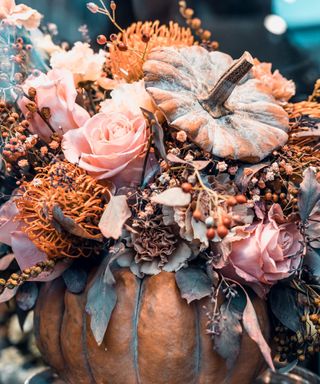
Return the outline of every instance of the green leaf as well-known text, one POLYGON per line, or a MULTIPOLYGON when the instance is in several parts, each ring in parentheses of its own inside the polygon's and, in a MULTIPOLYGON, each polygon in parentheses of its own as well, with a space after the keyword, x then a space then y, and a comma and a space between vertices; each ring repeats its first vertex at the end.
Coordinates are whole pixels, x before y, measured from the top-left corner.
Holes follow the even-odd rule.
POLYGON ((181 293, 182 298, 186 299, 189 305, 193 300, 199 300, 205 297, 210 295, 212 291, 212 283, 210 279, 204 271, 198 268, 190 267, 185 269, 181 269, 176 272, 176 282, 179 289, 181 293))
POLYGON ((110 273, 109 262, 109 257, 107 257, 101 265, 89 290, 87 296, 86 311, 91 317, 90 326, 96 341, 100 346, 103 341, 111 316, 117 301, 117 296, 115 287, 107 282, 109 280, 106 275, 110 273))
POLYGON ((309 167, 304 173, 304 177, 303 181, 300 186, 298 205, 301 219, 305 223, 309 217, 311 212, 317 203, 320 199, 320 183, 316 179, 316 175, 314 171, 309 167))
POLYGON ((269 297, 272 312, 279 321, 285 326, 294 332, 297 332, 300 328, 300 323, 301 313, 300 309, 297 304, 296 292, 291 288, 282 284, 278 284, 273 287, 270 292, 269 297))

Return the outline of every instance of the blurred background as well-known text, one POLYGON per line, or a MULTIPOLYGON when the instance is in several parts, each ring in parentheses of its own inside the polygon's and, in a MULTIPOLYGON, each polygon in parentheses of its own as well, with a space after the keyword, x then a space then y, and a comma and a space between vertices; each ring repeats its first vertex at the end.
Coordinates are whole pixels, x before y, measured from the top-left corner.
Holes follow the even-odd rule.
MULTIPOLYGON (((219 41, 221 50, 228 53, 237 58, 246 50, 262 61, 269 61, 287 77, 293 79, 297 85, 297 100, 303 99, 311 93, 315 81, 320 75, 320 0, 188 0, 188 5, 195 9, 197 17, 202 19, 204 27, 212 31, 213 39, 219 41)), ((92 14, 86 8, 87 0, 24 0, 23 2, 38 10, 45 15, 45 22, 57 24, 60 39, 71 42, 81 38, 80 28, 87 25, 91 39, 94 43, 97 35, 102 33, 107 35, 113 32, 112 26, 104 15, 92 14)), ((173 20, 181 21, 178 10, 178 0, 116 0, 118 19, 121 26, 125 27, 135 20, 151 20, 158 19, 162 22, 173 20)))

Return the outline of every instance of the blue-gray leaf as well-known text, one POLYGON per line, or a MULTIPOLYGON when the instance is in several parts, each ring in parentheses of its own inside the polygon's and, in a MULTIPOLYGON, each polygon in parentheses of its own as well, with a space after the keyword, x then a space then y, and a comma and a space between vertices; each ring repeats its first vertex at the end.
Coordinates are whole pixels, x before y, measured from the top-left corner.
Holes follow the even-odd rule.
POLYGON ((205 297, 210 295, 212 291, 212 283, 210 279, 206 273, 202 270, 198 268, 192 267, 184 269, 180 269, 176 274, 176 282, 181 293, 182 298, 187 299, 188 304, 195 300, 199 300, 205 297))
POLYGON ((86 311, 91 317, 90 326, 96 341, 100 346, 104 338, 112 313, 117 301, 117 294, 114 286, 107 283, 105 275, 107 270, 108 262, 108 256, 103 264, 102 263, 88 292, 86 307, 86 311))
POLYGON ((311 212, 317 203, 320 199, 320 183, 317 181, 315 172, 309 167, 305 172, 303 181, 300 186, 298 205, 301 218, 303 222, 306 222, 311 212))

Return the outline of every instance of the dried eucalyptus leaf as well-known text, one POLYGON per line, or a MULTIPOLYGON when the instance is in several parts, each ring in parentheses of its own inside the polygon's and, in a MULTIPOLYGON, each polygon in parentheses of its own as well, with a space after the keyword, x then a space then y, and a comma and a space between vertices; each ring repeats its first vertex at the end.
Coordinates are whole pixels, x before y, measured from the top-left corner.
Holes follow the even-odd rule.
POLYGON ((121 236, 123 227, 126 222, 131 216, 131 212, 129 208, 127 203, 127 199, 125 195, 121 195, 119 196, 112 196, 108 204, 106 209, 103 214, 99 223, 99 228, 104 236, 107 238, 117 239, 121 236))
POLYGON ((191 196, 189 193, 185 193, 182 189, 178 187, 174 187, 166 190, 163 192, 157 195, 152 196, 151 199, 152 202, 158 204, 174 207, 181 207, 189 205, 191 201, 191 196))
POLYGON ((306 255, 304 258, 304 265, 308 266, 313 276, 320 276, 320 249, 317 249, 317 250, 310 247, 309 248, 308 246, 306 255))
POLYGON ((306 222, 313 209, 317 203, 320 199, 320 183, 316 180, 316 175, 312 168, 308 168, 304 173, 304 178, 300 186, 300 190, 299 194, 298 205, 301 218, 303 222, 306 222))
POLYGON ((282 284, 278 284, 271 289, 269 296, 270 303, 272 312, 279 321, 288 328, 294 332, 297 332, 300 328, 300 319, 302 314, 297 304, 296 296, 296 292, 291 288, 282 284))
POLYGON ((109 260, 108 256, 101 265, 89 290, 87 295, 86 312, 91 316, 90 323, 91 329, 98 345, 102 343, 113 311, 117 301, 117 296, 115 287, 107 283, 105 275, 109 260))
POLYGON ((240 322, 241 318, 241 314, 230 307, 227 303, 223 303, 220 309, 221 313, 221 317, 218 325, 219 333, 214 336, 214 348, 217 353, 224 359, 225 359, 228 372, 230 373, 236 362, 239 355, 241 345, 242 327, 240 322))
POLYGON ((181 293, 181 297, 187 300, 188 304, 195 300, 199 300, 210 295, 212 291, 212 284, 211 280, 206 273, 202 270, 194 267, 190 267, 185 269, 181 269, 177 271, 175 276, 177 285, 181 293))
POLYGON ((77 294, 83 292, 86 286, 88 274, 87 273, 84 269, 71 267, 64 272, 62 276, 66 285, 67 289, 72 293, 77 294))
POLYGON ((92 235, 73 220, 72 218, 65 216, 62 210, 59 206, 60 205, 55 205, 53 208, 52 212, 54 220, 66 231, 73 235, 87 239, 102 240, 102 236, 98 236, 92 235))
POLYGON ((247 301, 246 306, 243 313, 243 326, 246 331, 248 335, 259 347, 261 352, 269 366, 273 370, 275 370, 271 354, 271 350, 262 333, 258 320, 254 307, 246 291, 244 291, 247 301))
POLYGON ((24 311, 28 311, 32 309, 35 305, 37 300, 39 291, 36 283, 26 282, 20 287, 19 288, 16 295, 16 302, 20 309, 24 311))

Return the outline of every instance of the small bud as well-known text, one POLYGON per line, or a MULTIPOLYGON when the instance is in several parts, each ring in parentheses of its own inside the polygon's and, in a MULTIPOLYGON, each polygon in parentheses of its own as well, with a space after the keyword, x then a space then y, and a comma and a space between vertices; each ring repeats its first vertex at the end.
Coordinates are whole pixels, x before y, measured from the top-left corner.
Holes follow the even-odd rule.
POLYGON ((121 51, 127 51, 128 49, 127 45, 121 42, 121 43, 118 44, 118 49, 121 51))
POLYGON ((228 198, 226 202, 229 207, 231 207, 237 205, 237 201, 235 197, 233 196, 232 196, 228 198))
POLYGON ((117 34, 114 33, 110 35, 110 40, 113 42, 118 40, 118 38, 117 34))
POLYGON ((41 115, 47 120, 49 120, 51 117, 51 112, 49 107, 43 107, 41 110, 41 115))
POLYGON ((110 7, 112 11, 115 11, 117 7, 115 2, 112 0, 110 4, 110 7))
POLYGON ((30 102, 26 104, 26 108, 27 108, 29 112, 34 113, 37 111, 37 106, 34 102, 30 102))
POLYGON ((107 39, 105 35, 99 35, 97 38, 97 43, 100 45, 105 45, 107 43, 107 39))
POLYGON ((143 33, 141 37, 141 39, 144 43, 148 43, 150 40, 150 35, 147 33, 143 33))
POLYGON ((238 204, 245 204, 247 202, 247 198, 243 195, 238 195, 235 197, 238 204))
POLYGON ((36 89, 34 87, 30 87, 28 90, 28 94, 30 98, 34 99, 37 93, 36 89))
POLYGON ((191 20, 191 27, 194 29, 199 29, 201 26, 201 20, 199 18, 195 18, 191 20))
POLYGON ((214 221, 213 217, 209 216, 211 217, 206 218, 205 223, 207 227, 208 228, 209 228, 213 227, 214 223, 214 221))
POLYGON ((202 216, 202 214, 200 210, 196 209, 193 213, 193 218, 198 221, 201 220, 202 216))
POLYGON ((88 2, 90 3, 87 3, 87 8, 90 12, 95 13, 97 13, 99 9, 98 5, 92 2, 88 2))

